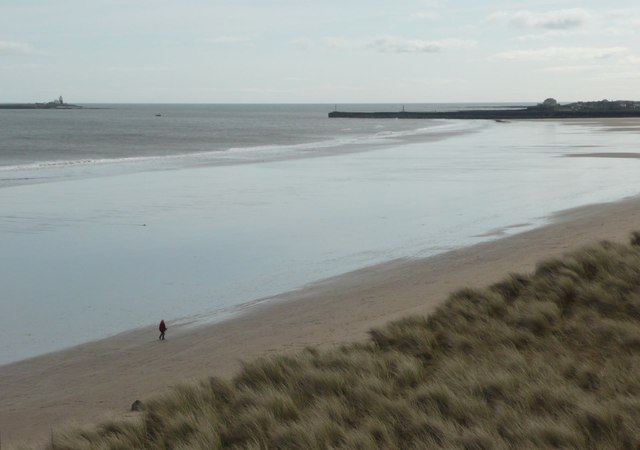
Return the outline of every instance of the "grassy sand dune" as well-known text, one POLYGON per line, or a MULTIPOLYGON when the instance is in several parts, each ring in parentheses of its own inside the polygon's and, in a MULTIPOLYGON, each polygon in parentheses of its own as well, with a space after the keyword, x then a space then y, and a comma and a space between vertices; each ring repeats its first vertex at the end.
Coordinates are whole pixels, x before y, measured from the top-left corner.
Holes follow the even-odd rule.
POLYGON ((324 351, 311 348, 294 355, 270 357, 251 361, 232 379, 210 378, 195 384, 177 386, 170 393, 146 402, 146 411, 134 420, 105 422, 93 429, 54 432, 53 445, 57 449, 355 448, 458 448, 462 449, 553 448, 640 448, 640 312, 640 234, 634 232, 629 246, 604 241, 558 258, 540 262, 532 274, 513 274, 486 289, 464 289, 455 293, 432 315, 408 317, 371 331, 369 341, 324 351))

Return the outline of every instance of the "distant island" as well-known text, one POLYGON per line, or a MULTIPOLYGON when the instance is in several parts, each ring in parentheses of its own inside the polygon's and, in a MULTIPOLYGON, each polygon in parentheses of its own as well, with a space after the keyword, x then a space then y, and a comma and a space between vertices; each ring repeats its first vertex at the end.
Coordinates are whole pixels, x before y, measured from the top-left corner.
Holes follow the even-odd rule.
POLYGON ((65 103, 62 96, 57 99, 49 102, 43 103, 10 103, 0 104, 0 109, 82 109, 82 106, 65 103))
POLYGON ((606 100, 559 104, 554 98, 549 98, 534 106, 513 108, 446 111, 440 112, 435 111, 429 112, 405 111, 404 106, 401 111, 393 112, 348 112, 335 110, 328 114, 329 118, 372 118, 376 119, 387 118, 412 119, 484 119, 501 120, 516 119, 587 118, 640 117, 640 102, 623 100, 610 101, 606 100))

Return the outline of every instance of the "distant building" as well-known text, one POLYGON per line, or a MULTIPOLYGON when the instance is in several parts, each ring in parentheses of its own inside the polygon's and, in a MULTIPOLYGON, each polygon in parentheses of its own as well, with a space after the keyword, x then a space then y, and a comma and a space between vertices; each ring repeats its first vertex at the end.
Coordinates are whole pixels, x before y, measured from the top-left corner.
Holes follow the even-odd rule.
POLYGON ((529 109, 545 109, 557 111, 584 111, 588 112, 601 111, 620 111, 632 109, 640 109, 640 102, 625 100, 616 100, 612 101, 605 99, 598 101, 582 101, 566 104, 559 104, 554 98, 548 98, 543 102, 533 107, 529 107, 529 109))

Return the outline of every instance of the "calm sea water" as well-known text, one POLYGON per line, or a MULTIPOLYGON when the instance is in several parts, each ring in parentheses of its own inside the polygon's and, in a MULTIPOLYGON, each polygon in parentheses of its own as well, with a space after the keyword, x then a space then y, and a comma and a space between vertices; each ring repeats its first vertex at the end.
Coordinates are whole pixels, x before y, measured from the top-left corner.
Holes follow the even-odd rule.
MULTIPOLYGON (((357 120, 345 121, 327 120, 327 114, 339 105, 84 105, 91 109, 75 110, 0 110, 0 166, 9 169, 75 165, 89 165, 107 161, 146 160, 197 154, 213 157, 222 152, 236 152, 244 150, 294 150, 328 148, 387 138, 392 134, 416 133, 419 129, 429 127, 431 123, 413 120, 357 120)), ((482 104, 454 105, 407 104, 407 110, 478 108, 482 104)), ((341 105, 339 109, 360 110, 400 110, 404 105, 341 105)), ((179 160, 173 164, 185 163, 179 160)))
MULTIPOLYGON (((395 258, 426 256, 493 238, 486 233, 497 230, 509 234, 544 224, 552 212, 589 203, 614 200, 637 193, 638 160, 563 157, 569 153, 635 151, 637 135, 633 126, 617 133, 587 122, 572 124, 549 122, 514 122, 506 124, 482 121, 329 120, 327 114, 334 105, 104 105, 105 109, 54 111, 0 111, 0 250, 0 364, 108 336, 121 331, 158 322, 162 317, 173 325, 222 319, 254 301, 330 276, 395 258)), ((337 106, 341 109, 400 109, 401 105, 337 106)), ((446 109, 452 105, 407 105, 407 109, 446 109)))

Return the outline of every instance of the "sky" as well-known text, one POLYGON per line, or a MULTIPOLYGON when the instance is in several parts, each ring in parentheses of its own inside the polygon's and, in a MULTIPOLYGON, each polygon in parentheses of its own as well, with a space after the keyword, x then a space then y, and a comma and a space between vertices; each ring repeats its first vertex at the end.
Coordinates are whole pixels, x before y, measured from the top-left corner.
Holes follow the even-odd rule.
POLYGON ((540 0, 536 1, 420 0, 228 0, 0 0, 0 103, 46 101, 62 96, 71 103, 330 103, 537 102, 552 96, 560 101, 615 99, 640 100, 640 6, 637 1, 540 0))

